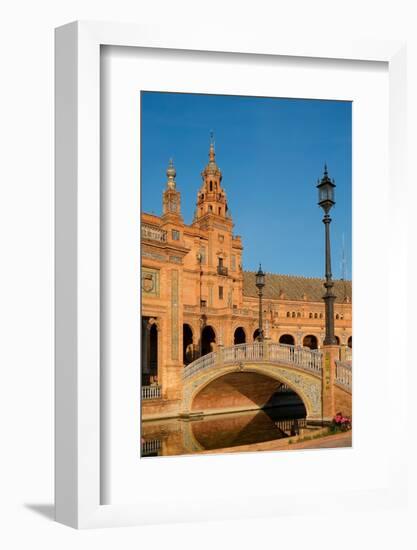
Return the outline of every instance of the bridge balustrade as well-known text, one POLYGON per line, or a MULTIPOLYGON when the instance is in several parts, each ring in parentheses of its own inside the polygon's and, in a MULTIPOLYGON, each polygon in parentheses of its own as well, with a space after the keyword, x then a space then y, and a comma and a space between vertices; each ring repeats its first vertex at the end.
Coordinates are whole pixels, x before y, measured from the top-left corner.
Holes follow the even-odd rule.
POLYGON ((351 391, 352 389, 352 368, 351 364, 346 361, 336 361, 335 383, 351 391))
POLYGON ((309 350, 285 344, 264 341, 250 344, 238 344, 234 346, 222 348, 215 352, 212 352, 194 361, 184 368, 184 378, 188 378, 201 371, 221 365, 226 365, 239 363, 264 361, 269 363, 286 364, 314 373, 320 376, 322 375, 322 353, 317 350, 309 350))

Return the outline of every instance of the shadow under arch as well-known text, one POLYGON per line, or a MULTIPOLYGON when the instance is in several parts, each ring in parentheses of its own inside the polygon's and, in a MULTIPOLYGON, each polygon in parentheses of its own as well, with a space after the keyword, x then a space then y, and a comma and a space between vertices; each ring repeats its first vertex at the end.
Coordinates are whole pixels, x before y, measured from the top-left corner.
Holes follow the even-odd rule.
MULTIPOLYGON (((247 410, 272 406, 271 395, 276 392, 283 383, 295 394, 305 407, 307 418, 317 420, 321 418, 321 393, 320 395, 321 381, 317 378, 306 373, 297 373, 296 377, 303 378, 304 382, 303 386, 296 383, 290 369, 285 366, 278 368, 274 366, 269 369, 263 365, 245 365, 243 369, 236 365, 219 368, 214 372, 204 373, 200 377, 200 383, 195 379, 186 393, 184 403, 184 409, 193 412, 202 412, 206 414, 233 409, 234 406, 241 407, 241 403, 233 403, 230 392, 234 388, 234 384, 238 384, 238 390, 241 396, 245 390, 245 384, 239 385, 239 381, 243 382, 242 375, 251 374, 268 380, 269 389, 260 389, 258 395, 246 396, 248 401, 252 401, 252 405, 247 401, 247 410), (209 393, 210 389, 216 389, 216 385, 223 382, 228 385, 228 402, 227 406, 218 399, 219 392, 205 398, 205 393, 209 393), (314 394, 308 395, 304 388, 315 388, 314 394), (227 376, 231 374, 236 375, 232 378, 227 376)), ((225 390, 224 385, 221 389, 225 390)))

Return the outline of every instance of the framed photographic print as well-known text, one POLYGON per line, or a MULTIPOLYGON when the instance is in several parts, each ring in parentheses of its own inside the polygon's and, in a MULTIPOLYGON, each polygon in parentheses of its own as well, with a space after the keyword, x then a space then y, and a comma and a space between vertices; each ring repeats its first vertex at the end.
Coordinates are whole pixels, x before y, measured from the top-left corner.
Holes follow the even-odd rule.
POLYGON ((317 100, 141 91, 141 265, 142 298, 141 311, 142 457, 213 452, 234 452, 352 446, 352 286, 350 278, 351 208, 351 102, 338 100, 317 100), (339 242, 337 280, 332 277, 330 241, 330 211, 335 205, 335 179, 329 176, 325 156, 337 172, 339 233, 333 241, 339 242), (194 160, 202 157, 198 150, 206 150, 207 160, 199 171, 194 160), (325 232, 321 230, 316 200, 323 207, 325 232), (313 186, 309 172, 314 163, 320 176, 313 186), (267 274, 257 262, 260 256, 270 268, 267 274), (221 150, 225 157, 225 170, 218 165, 221 150), (158 174, 165 185, 162 193, 156 185, 158 174), (177 152, 175 163, 167 154, 173 147, 177 152), (217 140, 207 129, 215 125, 217 140), (320 275, 327 268, 325 287, 320 275), (217 146, 221 135, 226 145, 217 146))
MULTIPOLYGON (((346 510, 402 500, 405 478, 392 475, 392 465, 401 462, 400 450, 383 447, 387 423, 375 422, 375 416, 393 397, 389 391, 388 366, 395 359, 399 388, 405 376, 405 349, 397 345, 404 337, 404 305, 389 298, 395 294, 395 277, 389 265, 405 270, 404 260, 396 244, 406 231, 395 198, 401 175, 404 111, 402 100, 405 72, 403 44, 386 42, 286 42, 267 35, 251 44, 238 32, 211 39, 201 32, 170 35, 136 26, 101 23, 73 23, 56 30, 56 519, 76 527, 274 515, 310 509, 325 510, 329 500, 346 510), (396 322, 385 345, 369 345, 381 340, 378 320, 386 314, 387 303, 396 322)), ((397 409, 389 423, 401 426, 403 412, 397 409)))

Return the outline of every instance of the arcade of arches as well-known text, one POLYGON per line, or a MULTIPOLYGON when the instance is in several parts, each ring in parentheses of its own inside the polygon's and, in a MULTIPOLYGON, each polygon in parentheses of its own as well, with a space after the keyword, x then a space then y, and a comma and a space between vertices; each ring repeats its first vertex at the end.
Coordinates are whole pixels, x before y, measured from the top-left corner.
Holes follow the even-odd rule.
MULTIPOLYGON (((167 168, 165 189, 162 195, 162 214, 141 213, 142 270, 141 274, 142 304, 141 338, 142 342, 142 386, 158 384, 161 389, 160 400, 175 415, 175 408, 182 396, 184 366, 219 347, 253 342, 258 334, 258 310, 259 304, 254 272, 243 270, 243 238, 234 234, 234 226, 229 207, 229 198, 223 185, 223 175, 217 163, 214 146, 212 142, 209 147, 208 161, 201 174, 201 185, 196 191, 196 209, 192 223, 185 223, 181 210, 181 182, 171 161, 167 168)), ((325 331, 323 293, 323 279, 267 273, 263 295, 263 331, 265 338, 286 344, 317 349, 322 348, 325 331)), ((342 349, 352 348, 352 326, 351 281, 337 280, 334 285, 335 298, 335 333, 342 349)))

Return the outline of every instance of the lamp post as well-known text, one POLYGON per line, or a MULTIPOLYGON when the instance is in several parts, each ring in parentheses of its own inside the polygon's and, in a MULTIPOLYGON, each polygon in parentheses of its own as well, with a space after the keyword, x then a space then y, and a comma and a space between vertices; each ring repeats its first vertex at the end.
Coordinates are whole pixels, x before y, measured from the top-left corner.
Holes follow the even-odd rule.
POLYGON ((199 326, 200 324, 199 343, 199 356, 202 357, 202 338, 204 323, 204 315, 202 305, 202 274, 203 276, 202 267, 202 263, 203 257, 201 252, 197 252, 196 257, 197 261, 199 265, 199 299, 200 303, 199 307, 200 313, 200 321, 199 326))
POLYGON ((334 302, 336 297, 332 290, 334 284, 332 279, 331 264, 330 235, 330 227, 331 219, 329 213, 335 203, 334 196, 334 189, 336 186, 333 180, 329 179, 327 168, 325 164, 323 177, 318 183, 317 187, 319 192, 319 196, 318 205, 322 208, 324 213, 323 222, 325 226, 325 279, 324 286, 326 289, 323 299, 325 303, 325 332, 324 345, 336 345, 337 343, 334 332, 334 302))
POLYGON ((263 326, 262 313, 262 292, 265 285, 265 275, 262 269, 260 263, 258 271, 256 274, 256 287, 258 288, 259 302, 259 334, 258 338, 260 342, 264 340, 263 326))

